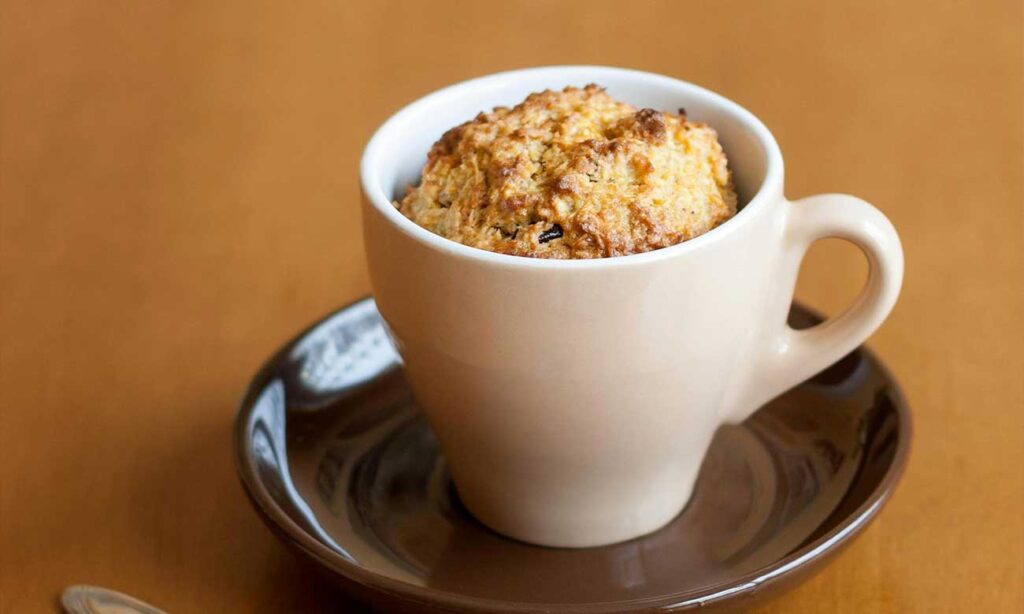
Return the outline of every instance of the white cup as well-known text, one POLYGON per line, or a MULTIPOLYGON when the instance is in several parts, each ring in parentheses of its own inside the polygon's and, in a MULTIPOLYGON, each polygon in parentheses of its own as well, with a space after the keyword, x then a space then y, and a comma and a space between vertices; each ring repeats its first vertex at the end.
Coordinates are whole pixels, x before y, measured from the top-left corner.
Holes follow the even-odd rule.
POLYGON ((866 339, 884 320, 897 299, 904 269, 900 241, 888 219, 870 204, 849 195, 819 195, 792 202, 783 196, 783 162, 776 140, 756 117, 730 100, 691 84, 655 74, 607 67, 567 66, 512 71, 463 82, 428 95, 397 112, 372 136, 361 161, 364 236, 375 300, 396 341, 410 384, 437 436, 460 497, 477 518, 502 534, 537 544, 570 547, 596 546, 631 539, 662 527, 684 508, 712 435, 722 423, 742 421, 765 402, 833 363, 866 339), (399 213, 392 202, 418 180, 428 149, 446 130, 496 106, 513 106, 531 92, 593 82, 606 87, 612 96, 640 107, 670 110, 686 107, 688 117, 716 128, 733 170, 742 209, 723 225, 684 243, 647 253, 602 259, 557 261, 502 255, 462 245, 426 231, 399 213), (866 288, 843 313, 809 330, 793 331, 786 322, 800 263, 810 243, 825 237, 842 237, 861 248, 871 263, 866 288))

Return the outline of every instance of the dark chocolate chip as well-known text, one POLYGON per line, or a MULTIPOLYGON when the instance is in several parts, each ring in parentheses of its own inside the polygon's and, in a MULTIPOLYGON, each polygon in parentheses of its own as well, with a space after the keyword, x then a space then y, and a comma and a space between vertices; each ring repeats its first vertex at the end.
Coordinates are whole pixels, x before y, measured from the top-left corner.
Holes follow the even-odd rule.
POLYGON ((683 107, 679 107, 678 111, 678 115, 682 117, 686 117, 687 115, 686 109, 683 107))
POLYGON ((554 239, 561 238, 563 235, 563 228, 558 224, 554 224, 551 228, 541 233, 538 238, 539 243, 545 243, 554 239))

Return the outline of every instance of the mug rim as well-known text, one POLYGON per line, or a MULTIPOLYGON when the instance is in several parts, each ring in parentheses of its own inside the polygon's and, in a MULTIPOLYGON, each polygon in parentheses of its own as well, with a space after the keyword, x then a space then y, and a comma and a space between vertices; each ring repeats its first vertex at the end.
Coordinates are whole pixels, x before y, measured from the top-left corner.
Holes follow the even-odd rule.
POLYGON ((751 112, 724 96, 689 82, 659 74, 632 69, 594 65, 558 65, 508 70, 462 81, 434 91, 406 105, 390 116, 374 133, 364 149, 360 164, 360 178, 363 195, 381 215, 406 236, 428 248, 454 257, 471 259, 503 267, 555 269, 594 269, 641 264, 675 257, 723 239, 768 206, 772 194, 781 193, 783 174, 783 160, 779 146, 768 128, 751 112), (393 140, 393 133, 402 125, 404 119, 433 107, 442 106, 468 89, 486 88, 527 77, 587 71, 589 81, 600 81, 600 73, 646 82, 651 86, 683 92, 735 117, 748 133, 755 137, 765 152, 766 164, 764 178, 749 201, 729 220, 698 236, 664 248, 628 255, 587 259, 548 259, 504 254, 466 245, 436 234, 420 226, 400 213, 383 187, 378 170, 384 164, 386 143, 393 140))

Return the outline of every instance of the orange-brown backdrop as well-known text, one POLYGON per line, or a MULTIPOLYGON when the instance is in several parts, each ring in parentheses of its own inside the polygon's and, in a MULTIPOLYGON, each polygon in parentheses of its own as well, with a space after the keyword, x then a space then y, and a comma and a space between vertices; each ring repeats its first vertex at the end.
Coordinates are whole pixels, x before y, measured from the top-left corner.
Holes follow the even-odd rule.
MULTIPOLYGON (((773 129, 787 158, 787 193, 794 197, 825 191, 853 192, 875 203, 889 215, 903 236, 908 266, 902 301, 871 343, 904 384, 918 422, 911 465, 892 503, 856 543, 820 575, 766 609, 772 612, 1020 612, 1024 606, 1024 280, 1024 127, 1022 123, 1022 6, 1019 0, 864 2, 427 2, 4 2, 2 5, 2 144, 0 368, 1 610, 15 612, 48 611, 62 586, 83 581, 126 590, 173 612, 273 612, 336 605, 334 594, 301 570, 256 519, 236 482, 229 443, 233 411, 249 375, 279 343, 317 316, 369 291, 359 228, 356 162, 373 128, 402 104, 450 82, 502 69, 552 63, 596 63, 642 68, 697 82, 745 104, 773 129)), ((827 243, 815 249, 801 279, 799 297, 833 314, 856 291, 866 268, 853 249, 827 243)))

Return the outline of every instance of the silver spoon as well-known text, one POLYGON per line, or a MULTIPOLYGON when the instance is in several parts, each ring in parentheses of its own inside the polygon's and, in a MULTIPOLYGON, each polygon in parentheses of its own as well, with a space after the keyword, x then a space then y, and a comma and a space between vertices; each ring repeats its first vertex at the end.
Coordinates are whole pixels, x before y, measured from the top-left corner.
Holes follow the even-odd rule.
POLYGON ((69 614, 166 614, 166 613, 143 602, 122 593, 100 587, 87 585, 73 585, 64 590, 61 597, 61 603, 65 611, 69 614))

